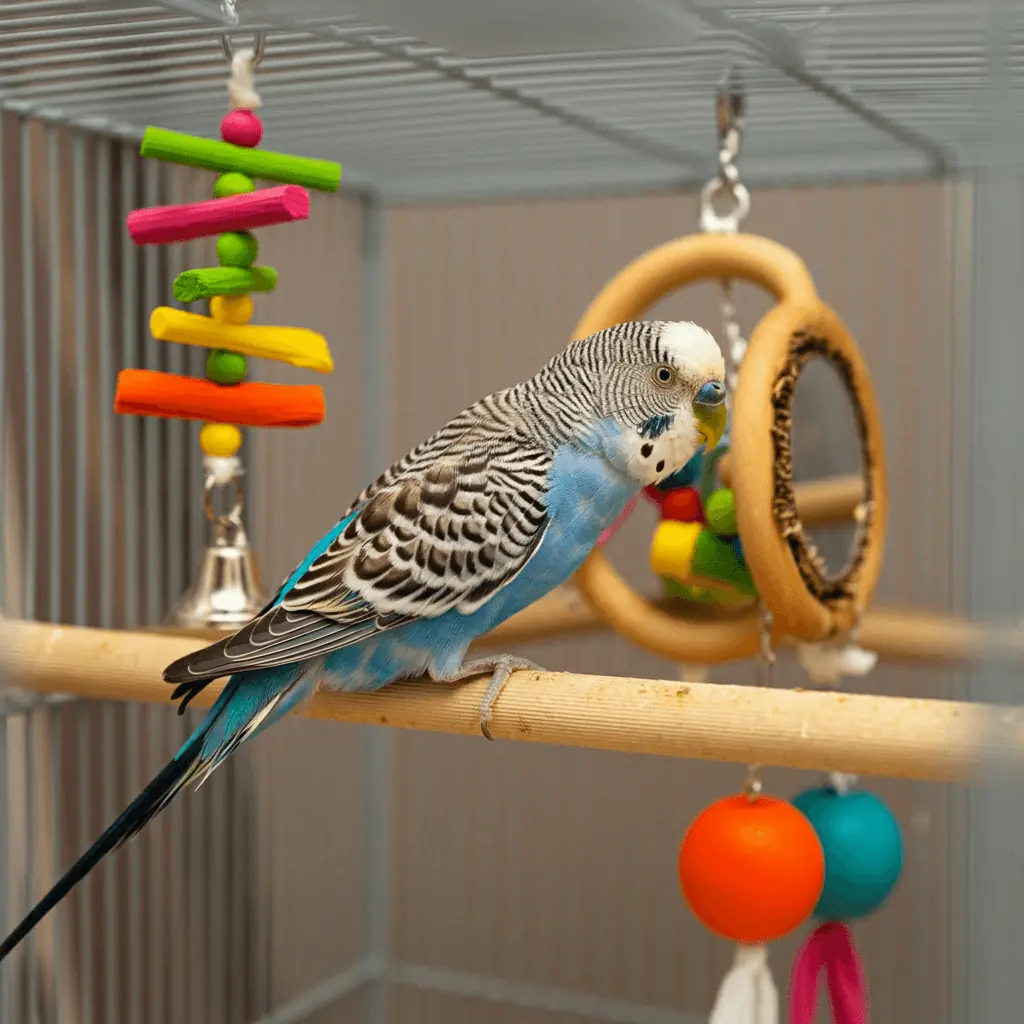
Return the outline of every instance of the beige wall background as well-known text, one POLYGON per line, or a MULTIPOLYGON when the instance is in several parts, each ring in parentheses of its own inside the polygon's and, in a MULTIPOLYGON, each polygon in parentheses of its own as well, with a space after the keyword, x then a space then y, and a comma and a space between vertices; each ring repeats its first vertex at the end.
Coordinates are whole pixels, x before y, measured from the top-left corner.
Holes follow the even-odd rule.
MULTIPOLYGON (((359 729, 296 721, 283 723, 248 753, 256 797, 256 923, 267 961, 257 967, 260 1004, 277 1007, 331 976, 357 957, 367 930, 363 784, 370 744, 386 744, 378 797, 392 841, 383 866, 388 882, 387 940, 397 962, 437 969, 420 976, 429 986, 495 990, 495 979, 706 1015, 732 950, 696 925, 678 894, 674 863, 679 837, 701 807, 741 785, 743 768, 405 733, 377 740, 359 729)), ((329 334, 338 369, 327 382, 329 421, 315 432, 262 435, 254 444, 254 529, 269 587, 290 570, 378 467, 365 464, 366 433, 373 430, 389 457, 396 457, 476 397, 528 375, 565 343, 581 311, 603 283, 629 259, 696 224, 695 196, 648 197, 395 209, 383 214, 383 325, 379 336, 365 339, 383 372, 382 401, 365 395, 361 208, 350 199, 317 198, 308 224, 265 232, 264 253, 281 273, 281 286, 260 309, 262 318, 315 327, 329 334)), ((806 259, 825 299, 840 312, 859 340, 874 374, 887 430, 892 501, 886 569, 877 600, 940 609, 956 607, 962 588, 966 459, 958 446, 964 342, 954 345, 955 189, 927 184, 759 191, 747 228, 790 245, 806 259)), ((962 794, 949 787, 882 780, 870 783, 898 812, 906 842, 905 878, 886 909, 855 928, 869 976, 874 1024, 953 1020, 962 841, 956 830, 962 794)), ((395 984, 391 1008, 394 1022, 542 1022, 595 1020, 395 984)), ((798 471, 804 476, 851 471, 847 420, 823 382, 800 394, 798 471)), ((672 678, 677 668, 609 636, 533 645, 522 652, 550 668, 672 678)), ((940 696, 958 692, 959 681, 944 669, 882 667, 857 686, 880 692, 940 696)), ((653 589, 644 554, 654 516, 643 507, 613 544, 613 556, 638 584, 653 589)), ((700 321, 719 333, 715 287, 707 284, 673 296, 651 314, 700 321)), ((808 774, 771 770, 765 788, 784 797, 818 780, 808 774)), ((355 1020, 365 1006, 361 995, 319 1012, 316 1023, 355 1020)), ((741 316, 748 332, 765 305, 764 297, 739 289, 741 316)), ((781 988, 796 943, 786 940, 771 955, 781 988)), ((754 683, 755 664, 713 671, 712 679, 754 683)), ((793 664, 782 660, 779 684, 802 683, 793 664)))

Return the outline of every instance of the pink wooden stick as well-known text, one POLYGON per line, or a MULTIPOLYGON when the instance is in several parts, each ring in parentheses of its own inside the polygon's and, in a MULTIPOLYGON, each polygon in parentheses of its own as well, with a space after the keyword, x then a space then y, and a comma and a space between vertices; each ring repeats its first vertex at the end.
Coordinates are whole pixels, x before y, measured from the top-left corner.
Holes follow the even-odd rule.
POLYGON ((126 221, 129 233, 135 244, 169 244, 231 231, 243 231, 307 218, 309 213, 309 196, 306 189, 291 184, 196 203, 139 209, 129 214, 126 221))

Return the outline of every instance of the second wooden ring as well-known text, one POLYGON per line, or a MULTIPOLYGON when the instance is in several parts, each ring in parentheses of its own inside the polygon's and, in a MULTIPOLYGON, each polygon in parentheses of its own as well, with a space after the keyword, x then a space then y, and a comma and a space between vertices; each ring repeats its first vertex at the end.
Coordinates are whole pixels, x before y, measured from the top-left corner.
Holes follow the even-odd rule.
POLYGON ((783 303, 765 315, 752 333, 734 398, 730 440, 737 520, 747 563, 758 591, 784 633, 808 642, 848 632, 872 595, 881 570, 885 536, 887 497, 883 433, 873 387, 862 355, 840 318, 819 299, 811 303, 783 303), (851 399, 861 449, 864 495, 857 516, 857 531, 848 564, 838 573, 830 574, 817 554, 797 514, 792 475, 792 403, 797 382, 806 364, 817 357, 830 363, 851 399))

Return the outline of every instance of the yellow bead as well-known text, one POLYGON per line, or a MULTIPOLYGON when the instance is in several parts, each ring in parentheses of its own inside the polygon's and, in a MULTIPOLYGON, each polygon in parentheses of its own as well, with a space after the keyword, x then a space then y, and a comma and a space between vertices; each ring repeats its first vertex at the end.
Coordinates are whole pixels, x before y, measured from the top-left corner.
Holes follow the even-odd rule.
POLYGON ((200 431, 200 445, 205 454, 212 457, 229 457, 235 455, 241 446, 242 438, 240 430, 232 425, 226 424, 206 423, 200 431))
POLYGON ((253 314, 253 306, 252 299, 247 295, 239 296, 216 296, 210 300, 210 312, 213 319, 232 324, 245 325, 250 321, 253 314))

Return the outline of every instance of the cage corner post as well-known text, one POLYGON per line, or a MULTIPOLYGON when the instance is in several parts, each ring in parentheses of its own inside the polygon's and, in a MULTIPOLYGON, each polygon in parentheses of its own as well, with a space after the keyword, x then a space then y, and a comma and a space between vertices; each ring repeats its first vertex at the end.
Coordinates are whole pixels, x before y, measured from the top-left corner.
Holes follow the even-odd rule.
MULTIPOLYGON (((392 839, 395 804, 395 740, 394 731, 382 726, 367 726, 362 729, 363 866, 363 942, 368 984, 363 1018, 367 1024, 386 1024, 390 1019, 390 976, 394 845, 392 839)), ((394 404, 387 383, 391 355, 384 306, 385 270, 384 231, 386 212, 378 195, 365 195, 361 200, 363 291, 364 454, 366 480, 374 480, 393 455, 394 404)))
MULTIPOLYGON (((980 12, 986 21, 990 81, 979 92, 979 119, 988 129, 981 133, 975 179, 973 345, 971 364, 971 398, 970 451, 973 479, 970 515, 968 589, 971 614, 977 618, 1021 621, 1024 557, 1016 511, 1024 500, 1024 466, 1018 451, 1021 428, 1020 391, 1024 359, 1018 336, 1024 308, 1020 289, 1013 286, 1024 271, 1024 203, 1021 198, 1024 116, 1013 79, 1012 30, 1018 15, 1014 0, 988 0, 980 12)), ((1019 968, 1019 929, 1024 910, 1024 892, 1019 883, 1018 852, 1024 843, 1024 810, 1019 799, 1020 771, 992 759, 986 766, 982 782, 967 793, 967 923, 965 997, 959 1000, 967 1022, 1018 1019, 1024 998, 1024 979, 1019 968)), ((1019 674, 1004 666, 982 663, 971 670, 968 698, 1016 707, 1021 703, 1019 674)), ((990 716, 990 739, 997 742, 1017 715, 1003 713, 990 716)))

